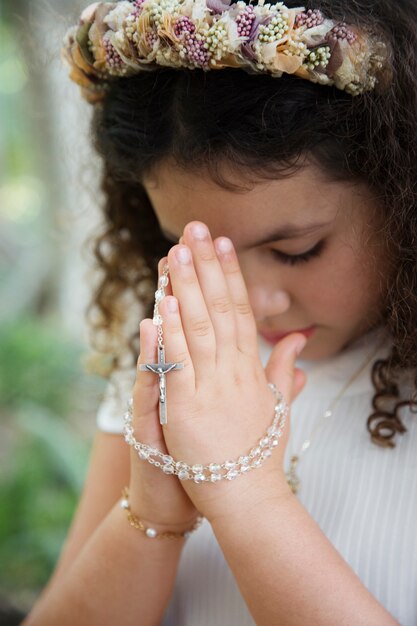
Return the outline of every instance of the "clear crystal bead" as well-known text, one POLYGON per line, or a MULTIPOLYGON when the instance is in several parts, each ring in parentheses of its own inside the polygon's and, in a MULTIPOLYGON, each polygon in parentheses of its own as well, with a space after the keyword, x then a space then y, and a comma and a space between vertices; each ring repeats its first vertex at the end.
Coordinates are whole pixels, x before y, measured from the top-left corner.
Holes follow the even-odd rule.
POLYGON ((164 455, 163 454, 162 459, 165 463, 169 464, 173 463, 173 459, 172 456, 168 455, 164 455))
POLYGON ((266 458, 271 456, 272 454, 272 453, 270 449, 265 449, 267 450, 264 450, 261 456, 261 458, 265 459, 266 458))
POLYGON ((203 470, 203 465, 199 464, 196 464, 192 466, 192 471, 195 473, 201 473, 203 470))
POLYGON ((163 289, 159 288, 161 289, 156 290, 155 293, 155 300, 158 304, 161 301, 165 294, 163 289))
POLYGON ((251 465, 243 465, 240 470, 240 471, 242 474, 246 473, 251 469, 251 465))
POLYGON ((217 473, 221 471, 221 465, 219 464, 213 463, 209 465, 209 470, 214 473, 217 473))
POLYGON ((254 456, 256 456, 260 454, 261 450, 262 449, 258 446, 256 447, 251 450, 251 454, 254 456))
POLYGON ((194 476, 194 482, 199 483, 204 482, 205 480, 205 478, 204 474, 200 473, 194 476))
POLYGON ((164 275, 163 275, 159 277, 158 283, 158 287, 163 288, 167 286, 169 281, 168 277, 164 275))
POLYGON ((226 474, 226 478, 229 480, 232 480, 236 478, 239 474, 239 472, 237 471, 231 470, 226 474))
POLYGON ((213 482, 213 483, 221 480, 222 479, 222 475, 218 474, 212 474, 210 477, 211 482, 213 482))
POLYGON ((129 412, 125 412, 123 417, 125 422, 130 422, 131 417, 129 412))
POLYGON ((261 447, 265 447, 267 446, 269 442, 269 438, 267 437, 265 437, 260 440, 260 445, 261 447))
POLYGON ((143 459, 147 459, 149 456, 149 452, 146 450, 140 450, 139 453, 139 457, 143 459))
POLYGON ((168 465, 164 465, 162 468, 163 472, 167 474, 171 474, 174 473, 174 469, 173 465, 169 464, 168 465))
POLYGON ((178 461, 176 464, 177 470, 184 469, 188 470, 189 468, 188 464, 184 462, 178 461))
POLYGON ((184 469, 182 469, 178 472, 178 476, 180 480, 185 480, 190 478, 189 472, 184 469))
POLYGON ((128 408, 133 408, 133 397, 130 397, 128 400, 127 404, 128 408))
POLYGON ((277 439, 273 439, 271 443, 271 447, 275 447, 279 444, 279 440, 277 439))
POLYGON ((253 460, 252 467, 257 467, 261 466, 262 462, 262 460, 260 459, 256 459, 254 462, 253 460))
POLYGON ((161 325, 163 321, 161 315, 157 314, 159 315, 154 316, 153 319, 153 324, 157 326, 159 326, 161 325))
POLYGON ((236 467, 236 463, 233 461, 227 461, 224 463, 224 467, 227 469, 232 469, 236 467))

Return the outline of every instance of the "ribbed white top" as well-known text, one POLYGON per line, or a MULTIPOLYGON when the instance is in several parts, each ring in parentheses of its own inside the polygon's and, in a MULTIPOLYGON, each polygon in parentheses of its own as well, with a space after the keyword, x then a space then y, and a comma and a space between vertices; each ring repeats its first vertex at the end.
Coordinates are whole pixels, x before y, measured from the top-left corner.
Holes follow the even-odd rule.
MULTIPOLYGON (((401 414, 408 431, 400 436, 394 449, 385 449, 372 443, 366 427, 366 420, 371 411, 373 392, 369 365, 347 390, 336 406, 331 418, 321 421, 322 426, 313 437, 311 447, 302 454, 297 472, 302 482, 297 497, 328 538, 374 596, 404 626, 417 626, 417 420, 408 409, 401 414)), ((208 521, 204 520, 200 528, 189 537, 183 549, 173 594, 162 626, 251 626, 255 625, 208 521)), ((350 377, 374 350, 381 338, 381 331, 372 331, 334 358, 316 363, 301 361, 297 364, 307 372, 307 385, 292 405, 291 430, 284 462, 288 469, 290 456, 297 453, 335 397, 350 377)), ((110 432, 122 432, 126 401, 131 392, 136 370, 132 369, 117 374, 109 385, 97 417, 99 429, 110 432)), ((266 365, 272 348, 259 337, 259 349, 262 362, 266 365)), ((375 359, 388 353, 389 346, 385 345, 376 353, 375 359)))

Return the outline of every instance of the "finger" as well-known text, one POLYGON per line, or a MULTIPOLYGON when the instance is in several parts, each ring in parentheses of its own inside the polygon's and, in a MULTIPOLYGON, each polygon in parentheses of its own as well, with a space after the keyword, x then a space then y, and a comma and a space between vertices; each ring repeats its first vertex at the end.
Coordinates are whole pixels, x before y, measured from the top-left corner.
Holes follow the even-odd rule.
POLYGON ((292 404, 294 385, 297 389, 299 378, 296 380, 296 372, 295 363, 298 355, 305 345, 307 340, 305 336, 299 333, 291 333, 277 344, 274 349, 268 362, 266 370, 267 379, 271 382, 275 383, 278 389, 282 394, 287 404, 292 404))
POLYGON ((231 298, 234 304, 236 331, 236 339, 237 345, 240 351, 246 354, 258 354, 257 329, 256 324, 249 298, 246 286, 232 241, 228 238, 224 237, 220 237, 214 240, 215 248, 225 276, 231 298))
POLYGON ((179 302, 179 311, 184 334, 192 361, 197 385, 199 380, 214 373, 216 365, 216 339, 213 327, 194 267, 191 251, 187 246, 178 244, 172 247, 168 254, 168 261, 172 292, 179 302), (188 258, 181 257, 184 253, 188 253, 188 258))
POLYGON ((304 371, 296 367, 294 374, 293 386, 292 391, 291 402, 293 402, 303 389, 306 383, 307 379, 306 375, 304 371))
POLYGON ((209 230, 203 222, 193 221, 186 225, 183 237, 184 243, 192 250, 194 267, 213 327, 216 340, 216 360, 220 364, 226 360, 229 366, 231 359, 235 360, 236 340, 235 316, 232 302, 222 267, 217 256, 209 230))
MULTIPOLYGON (((165 255, 158 263, 158 277, 159 279, 162 275, 164 269, 167 264, 167 258, 165 255)), ((168 279, 168 283, 167 285, 164 289, 165 295, 172 295, 172 289, 170 281, 168 279)))
POLYGON ((148 443, 150 445, 160 445, 163 438, 162 428, 159 422, 159 412, 158 405, 159 399, 158 376, 150 371, 139 371, 139 364, 154 363, 157 361, 157 329, 153 324, 151 319, 147 318, 141 321, 140 326, 140 352, 137 364, 138 364, 135 382, 132 395, 133 401, 133 423, 136 438, 140 441, 148 443))
POLYGON ((182 369, 174 369, 167 373, 166 379, 167 393, 167 398, 175 389, 175 394, 180 397, 189 392, 190 388, 195 389, 195 375, 193 363, 188 347, 179 310, 178 301, 174 295, 164 297, 158 306, 163 319, 163 341, 165 348, 165 359, 166 363, 179 363, 183 365, 182 369))

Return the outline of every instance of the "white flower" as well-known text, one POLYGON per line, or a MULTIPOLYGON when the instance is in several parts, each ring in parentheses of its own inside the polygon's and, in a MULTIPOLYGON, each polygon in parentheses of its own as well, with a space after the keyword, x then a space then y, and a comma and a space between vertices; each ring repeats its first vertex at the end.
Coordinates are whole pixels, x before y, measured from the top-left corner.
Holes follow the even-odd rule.
POLYGON ((116 7, 107 14, 103 21, 107 24, 111 30, 116 31, 121 31, 123 28, 124 22, 127 16, 132 13, 132 4, 126 0, 117 3, 116 7))
POLYGON ((328 32, 332 29, 335 24, 333 20, 325 19, 322 24, 306 30, 302 35, 302 40, 308 47, 312 47, 321 43, 324 38, 328 32))

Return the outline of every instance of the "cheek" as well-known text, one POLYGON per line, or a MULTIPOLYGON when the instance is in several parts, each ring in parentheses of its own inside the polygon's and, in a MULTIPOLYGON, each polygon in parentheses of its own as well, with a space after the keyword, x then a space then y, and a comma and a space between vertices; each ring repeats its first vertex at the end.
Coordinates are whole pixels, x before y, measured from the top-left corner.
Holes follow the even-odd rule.
POLYGON ((378 286, 378 281, 376 268, 370 264, 368 255, 361 251, 356 251, 347 246, 343 246, 331 253, 330 251, 308 269, 304 275, 304 279, 297 284, 297 298, 303 302, 303 307, 312 313, 315 318, 334 324, 339 322, 343 325, 344 320, 349 320, 354 323, 373 311, 378 305, 381 295, 378 286))

